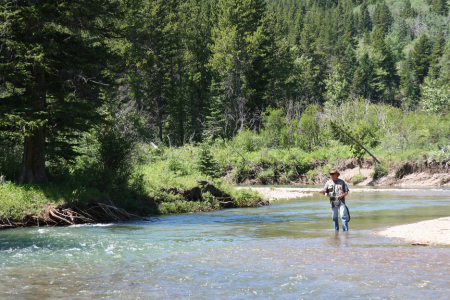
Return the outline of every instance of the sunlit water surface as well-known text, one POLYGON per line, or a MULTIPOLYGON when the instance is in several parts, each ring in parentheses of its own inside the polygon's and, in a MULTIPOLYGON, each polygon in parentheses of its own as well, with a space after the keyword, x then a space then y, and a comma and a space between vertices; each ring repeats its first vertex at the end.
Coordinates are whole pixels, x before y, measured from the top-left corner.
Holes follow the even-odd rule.
POLYGON ((30 228, 0 231, 0 299, 282 299, 448 299, 450 294, 450 247, 433 246, 419 247, 392 239, 375 236, 373 232, 390 226, 450 216, 450 190, 415 190, 382 191, 349 194, 347 202, 351 212, 350 232, 335 233, 326 197, 318 195, 295 200, 273 202, 269 207, 221 210, 217 212, 156 217, 151 220, 117 224, 30 228))

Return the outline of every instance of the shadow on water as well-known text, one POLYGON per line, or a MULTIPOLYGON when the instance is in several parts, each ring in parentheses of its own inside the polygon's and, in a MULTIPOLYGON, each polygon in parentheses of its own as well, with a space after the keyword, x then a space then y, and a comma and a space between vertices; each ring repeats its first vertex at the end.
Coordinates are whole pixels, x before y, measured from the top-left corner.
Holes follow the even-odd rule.
POLYGON ((270 207, 223 210, 209 213, 160 216, 150 221, 137 221, 119 224, 111 224, 17 229, 0 232, 0 299, 194 299, 216 298, 221 299, 312 299, 344 298, 417 299, 447 299, 450 289, 449 247, 416 247, 389 238, 374 236, 373 232, 390 226, 415 222, 450 215, 450 191, 417 190, 413 191, 380 191, 352 193, 347 201, 352 216, 349 232, 334 231, 326 197, 314 196, 294 200, 273 202, 270 207))

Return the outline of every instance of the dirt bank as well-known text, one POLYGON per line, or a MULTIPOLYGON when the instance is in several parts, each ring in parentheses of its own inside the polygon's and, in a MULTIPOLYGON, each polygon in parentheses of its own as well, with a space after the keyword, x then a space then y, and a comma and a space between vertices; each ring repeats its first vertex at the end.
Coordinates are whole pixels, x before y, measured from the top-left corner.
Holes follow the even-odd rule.
MULTIPOLYGON (((448 159, 440 162, 433 161, 429 162, 407 162, 389 165, 387 175, 377 179, 373 178, 375 171, 375 165, 372 158, 367 158, 360 160, 352 158, 341 162, 337 166, 341 173, 340 178, 345 180, 350 186, 353 178, 360 173, 364 177, 363 181, 357 184, 359 186, 386 186, 409 187, 450 187, 450 168, 448 159)), ((327 179, 324 178, 320 184, 324 184, 327 179)))

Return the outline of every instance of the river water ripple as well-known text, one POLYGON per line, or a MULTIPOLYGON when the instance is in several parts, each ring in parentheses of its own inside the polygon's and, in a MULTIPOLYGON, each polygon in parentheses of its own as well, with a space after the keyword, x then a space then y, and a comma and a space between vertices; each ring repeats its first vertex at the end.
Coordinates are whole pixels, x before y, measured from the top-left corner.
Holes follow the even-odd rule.
POLYGON ((334 232, 326 198, 316 195, 295 200, 273 202, 271 206, 259 208, 231 209, 208 213, 156 217, 149 220, 116 224, 29 228, 0 231, 0 299, 260 299, 327 299, 331 298, 368 299, 447 299, 450 292, 450 247, 433 246, 417 247, 389 238, 374 236, 373 232, 390 226, 450 216, 450 190, 385 190, 376 191, 349 194, 347 201, 352 216, 349 232, 334 232))

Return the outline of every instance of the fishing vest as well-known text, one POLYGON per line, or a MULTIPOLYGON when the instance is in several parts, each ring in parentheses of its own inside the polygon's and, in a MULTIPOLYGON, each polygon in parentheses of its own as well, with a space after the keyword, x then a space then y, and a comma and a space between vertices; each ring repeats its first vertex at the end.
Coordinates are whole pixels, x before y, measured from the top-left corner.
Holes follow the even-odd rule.
POLYGON ((341 202, 345 204, 345 197, 340 200, 336 198, 345 193, 344 189, 345 183, 343 180, 339 179, 335 183, 332 179, 327 182, 327 194, 330 198, 330 200, 334 206, 339 206, 341 202))

